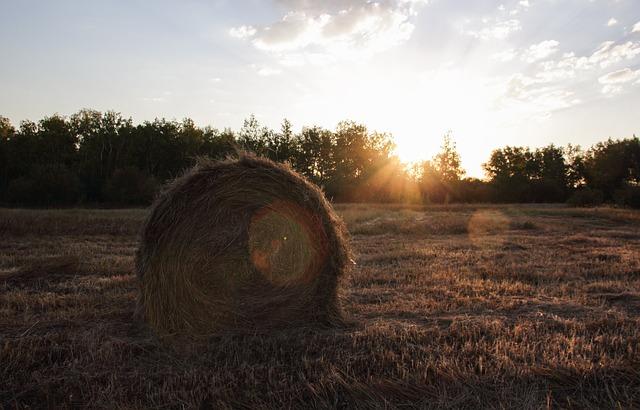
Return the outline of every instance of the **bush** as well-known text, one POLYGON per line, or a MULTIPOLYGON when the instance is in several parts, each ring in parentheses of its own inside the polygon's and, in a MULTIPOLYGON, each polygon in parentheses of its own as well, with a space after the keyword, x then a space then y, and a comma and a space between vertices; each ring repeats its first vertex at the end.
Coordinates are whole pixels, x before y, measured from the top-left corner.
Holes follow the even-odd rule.
POLYGON ((603 203, 604 196, 602 191, 586 187, 577 190, 570 196, 567 202, 570 205, 576 207, 582 207, 597 206, 603 203))
POLYGON ((623 207, 629 207, 633 208, 640 209, 640 186, 627 185, 623 188, 615 191, 614 196, 614 200, 617 205, 623 207))
POLYGON ((566 189, 563 181, 541 179, 541 180, 532 181, 529 186, 528 199, 529 201, 539 203, 560 203, 567 200, 566 193, 566 189))
POLYGON ((120 205, 147 205, 151 203, 159 189, 159 184, 155 178, 134 167, 126 167, 115 171, 111 178, 106 183, 104 189, 104 195, 106 200, 110 203, 120 205))
POLYGON ((30 204, 39 195, 36 195, 35 182, 31 177, 20 177, 10 181, 7 188, 6 197, 7 202, 20 205, 30 204))
POLYGON ((79 178, 64 165, 56 164, 37 166, 31 169, 29 176, 19 177, 10 181, 7 190, 6 198, 8 202, 17 205, 53 206, 64 205, 73 205, 79 202, 81 195, 81 186, 79 178))
POLYGON ((459 181, 455 186, 456 193, 455 198, 456 202, 469 203, 476 203, 489 202, 492 200, 493 194, 492 186, 488 183, 478 179, 472 178, 466 178, 459 181))

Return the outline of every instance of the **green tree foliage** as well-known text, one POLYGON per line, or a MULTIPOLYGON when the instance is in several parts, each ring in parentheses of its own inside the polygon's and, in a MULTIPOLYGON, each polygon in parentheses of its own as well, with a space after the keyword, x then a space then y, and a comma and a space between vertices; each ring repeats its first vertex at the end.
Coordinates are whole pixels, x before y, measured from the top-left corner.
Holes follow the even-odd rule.
POLYGON ((273 132, 269 133, 269 138, 267 142, 267 156, 271 159, 277 162, 291 162, 295 155, 298 148, 298 141, 296 141, 292 128, 292 124, 286 119, 284 119, 281 126, 281 130, 279 133, 273 132))
POLYGON ((552 145, 531 151, 528 147, 507 147, 493 151, 488 162, 483 165, 493 187, 496 201, 504 202, 561 202, 566 200, 570 169, 566 162, 563 149, 552 145))
POLYGON ((221 131, 208 126, 203 129, 203 141, 199 151, 198 156, 207 156, 214 159, 223 159, 237 151, 237 145, 233 131, 229 129, 225 129, 221 131))
POLYGON ((633 138, 621 140, 608 140, 597 144, 587 151, 584 158, 584 175, 588 186, 603 192, 605 200, 613 199, 614 193, 618 190, 623 189, 628 185, 637 186, 640 182, 640 140, 634 136, 633 138))
POLYGON ((415 172, 418 178, 420 188, 423 199, 427 203, 443 203, 447 202, 450 196, 449 189, 439 171, 433 160, 428 160, 420 163, 417 167, 415 172))
POLYGON ((335 174, 336 162, 334 155, 336 144, 335 134, 330 131, 317 127, 303 128, 302 132, 297 138, 296 152, 292 158, 293 166, 300 172, 316 184, 324 188, 331 184, 335 174))
POLYGON ((488 162, 483 165, 484 168, 495 190, 497 200, 504 202, 522 202, 526 201, 528 192, 528 184, 532 175, 532 154, 528 148, 516 147, 507 147, 493 151, 488 162))
POLYGON ((450 132, 444 136, 440 151, 430 161, 425 161, 418 165, 419 183, 423 199, 429 203, 447 203, 455 201, 473 202, 471 185, 476 187, 482 184, 476 180, 462 180, 465 173, 461 166, 461 159, 450 132))
POLYGON ((322 188, 330 199, 337 201, 404 202, 446 203, 451 202, 558 202, 567 200, 576 205, 591 205, 607 201, 623 206, 640 206, 640 141, 636 138, 604 141, 585 151, 573 146, 562 148, 551 145, 537 149, 509 146, 493 151, 484 167, 488 180, 466 178, 456 146, 450 134, 445 135, 440 151, 430 160, 417 164, 410 171, 394 154, 395 147, 391 135, 371 131, 364 125, 349 121, 340 122, 334 131, 318 127, 304 127, 298 134, 286 118, 277 132, 262 125, 253 115, 246 119, 239 132, 198 126, 189 118, 181 121, 158 119, 134 125, 132 120, 112 111, 102 112, 86 109, 67 117, 52 115, 37 122, 22 121, 17 129, 5 117, 0 117, 0 203, 42 206, 74 205, 80 203, 107 203, 117 205, 140 205, 149 203, 162 183, 179 175, 200 156, 223 158, 247 150, 290 165, 322 188))
POLYGON ((159 190, 159 185, 156 179, 137 168, 129 166, 115 171, 113 175, 106 181, 104 195, 107 202, 114 205, 144 205, 151 202, 159 190))
POLYGON ((566 200, 567 190, 567 180, 568 168, 565 161, 563 149, 550 144, 549 146, 538 149, 533 153, 532 160, 533 174, 530 182, 531 190, 530 195, 528 199, 535 202, 561 202, 566 200))
POLYGON ((41 206, 64 205, 74 205, 78 203, 81 197, 81 187, 80 180, 74 172, 62 164, 47 164, 41 165, 39 164, 31 167, 28 174, 11 180, 8 186, 6 196, 8 201, 13 204, 29 206, 32 205, 41 206))
POLYGON ((9 144, 15 133, 15 130, 8 118, 0 116, 0 202, 4 197, 9 181, 10 158, 9 153, 9 144))
POLYGON ((567 189, 572 190, 577 189, 585 185, 586 182, 585 177, 584 153, 580 146, 576 146, 569 144, 564 150, 567 168, 566 177, 567 189))
POLYGON ((432 162, 437 172, 440 176, 443 182, 455 183, 461 180, 465 173, 461 166, 461 160, 456 145, 451 136, 451 131, 444 136, 444 137, 440 152, 436 154, 432 162))
POLYGON ((130 157, 130 147, 131 135, 133 131, 132 119, 125 119, 118 113, 111 111, 104 113, 92 110, 83 110, 70 117, 71 128, 78 139, 79 146, 78 153, 78 172, 84 186, 87 201, 104 201, 102 194, 104 184, 117 168, 122 167, 130 157))
POLYGON ((242 127, 237 137, 239 145, 245 150, 253 152, 259 155, 268 157, 270 141, 271 141, 273 132, 266 127, 262 126, 253 114, 249 118, 245 119, 242 127))

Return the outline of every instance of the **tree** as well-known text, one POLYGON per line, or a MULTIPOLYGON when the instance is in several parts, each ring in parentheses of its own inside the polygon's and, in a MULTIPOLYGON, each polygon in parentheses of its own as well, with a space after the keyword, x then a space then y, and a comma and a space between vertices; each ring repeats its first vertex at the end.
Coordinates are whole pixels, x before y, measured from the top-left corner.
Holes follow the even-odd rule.
POLYGON ((450 183, 454 183, 462 179, 465 173, 461 166, 460 154, 457 151, 456 145, 451 136, 451 132, 448 132, 444 137, 440 151, 433 159, 433 165, 439 174, 441 179, 445 182, 450 183))
POLYGON ((120 205, 149 205, 159 190, 159 185, 155 178, 141 171, 134 167, 126 167, 121 169, 116 170, 105 185, 105 191, 104 196, 107 201, 113 204, 120 205))
POLYGON ((444 136, 442 145, 440 150, 431 160, 422 162, 418 166, 418 178, 424 200, 431 203, 447 203, 453 200, 457 200, 460 182, 465 173, 461 166, 461 159, 450 132, 444 136))
POLYGON ((37 164, 32 166, 28 174, 15 178, 9 183, 6 196, 8 202, 18 205, 56 206, 63 205, 75 205, 81 198, 81 186, 80 181, 75 172, 69 169, 63 164, 37 164))
POLYGON ((88 201, 103 201, 103 186, 116 169, 120 168, 131 161, 131 156, 136 154, 132 151, 131 142, 132 134, 134 130, 131 119, 123 118, 120 113, 110 111, 103 113, 93 110, 82 110, 70 117, 71 127, 77 138, 79 146, 78 153, 78 173, 85 187, 88 201))
POLYGON ((205 156, 214 159, 223 159, 235 152, 237 149, 237 145, 233 131, 228 128, 222 131, 206 126, 203 130, 203 142, 199 154, 201 156, 205 156))
POLYGON ((621 189, 628 184, 640 184, 640 140, 634 136, 633 138, 621 140, 614 140, 610 139, 604 142, 600 142, 587 151, 584 160, 585 177, 587 185, 591 188, 601 190, 604 194, 605 200, 611 200, 615 191, 621 189))
POLYGON ((334 134, 330 131, 317 127, 304 127, 300 135, 296 136, 296 150, 293 159, 293 164, 294 168, 315 183, 324 188, 331 197, 337 193, 332 189, 332 182, 335 178, 336 166, 336 160, 334 156, 336 143, 334 134))
POLYGON ((15 130, 8 118, 0 116, 0 202, 3 198, 9 181, 9 168, 10 164, 9 145, 11 140, 15 134, 15 130))
POLYGON ((536 165, 534 161, 534 156, 528 148, 507 146, 507 147, 493 151, 488 162, 483 165, 489 179, 495 190, 497 200, 503 202, 528 202, 529 196, 530 181, 533 175, 536 171, 536 165))
POLYGON ((58 115, 54 115, 50 117, 46 117, 38 123, 35 143, 37 147, 38 159, 38 164, 62 164, 69 168, 73 168, 76 161, 76 155, 78 147, 78 136, 74 133, 70 123, 65 118, 58 115))
POLYGON ((297 148, 297 142, 293 134, 291 123, 285 118, 282 123, 280 133, 270 133, 270 138, 267 144, 267 152, 269 158, 277 162, 291 162, 294 157, 295 159, 297 148))
POLYGON ((238 135, 238 144, 244 149, 255 153, 261 156, 268 156, 269 141, 272 139, 272 131, 265 127, 261 126, 253 113, 249 118, 244 120, 243 126, 238 135))
POLYGON ((433 160, 427 160, 417 164, 417 169, 418 181, 423 199, 427 203, 445 203, 450 196, 441 174, 438 168, 435 164, 433 160))
POLYGON ((556 147, 553 144, 536 150, 531 160, 534 173, 532 176, 530 196, 529 200, 535 202, 565 202, 567 194, 567 173, 568 168, 565 161, 563 149, 556 147))
POLYGON ((567 187, 570 189, 576 189, 582 186, 586 183, 585 173, 584 154, 580 146, 576 146, 569 144, 564 150, 564 155, 566 159, 566 177, 567 187))
POLYGON ((334 134, 335 142, 333 148, 333 159, 335 163, 335 170, 329 185, 331 189, 339 200, 346 201, 357 201, 366 200, 364 193, 371 179, 379 170, 387 165, 387 161, 391 160, 393 151, 395 147, 389 135, 384 133, 368 132, 366 126, 350 121, 342 121, 338 125, 334 134))

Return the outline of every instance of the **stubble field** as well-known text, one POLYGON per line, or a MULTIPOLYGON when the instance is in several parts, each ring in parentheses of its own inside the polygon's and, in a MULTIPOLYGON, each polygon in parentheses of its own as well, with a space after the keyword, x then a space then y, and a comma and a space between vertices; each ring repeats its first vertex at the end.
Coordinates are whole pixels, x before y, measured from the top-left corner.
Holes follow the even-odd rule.
POLYGON ((270 334, 214 335, 205 351, 175 351, 162 346, 134 315, 137 283, 133 268, 138 233, 145 210, 0 210, 0 408, 56 407, 143 408, 402 408, 640 408, 640 213, 608 208, 578 210, 556 206, 452 206, 412 207, 365 205, 337 205, 349 229, 356 263, 340 284, 342 306, 349 325, 338 329, 303 328, 270 334))

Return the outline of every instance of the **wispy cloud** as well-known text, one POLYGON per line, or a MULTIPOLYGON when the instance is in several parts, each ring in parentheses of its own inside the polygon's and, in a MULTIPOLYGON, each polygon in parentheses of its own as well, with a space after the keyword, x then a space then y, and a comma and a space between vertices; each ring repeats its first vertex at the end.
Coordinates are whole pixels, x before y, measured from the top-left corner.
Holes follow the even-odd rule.
POLYGON ((556 53, 558 50, 559 42, 554 40, 547 40, 530 46, 522 55, 522 59, 530 63, 545 59, 556 53))
POLYGON ((581 103, 575 92, 564 88, 557 84, 552 84, 554 80, 540 76, 529 76, 519 73, 511 76, 508 81, 503 95, 498 98, 496 102, 498 108, 503 108, 516 105, 521 107, 533 117, 540 119, 545 119, 549 117, 551 113, 560 109, 564 109, 581 103))
POLYGON ((515 17, 523 12, 528 10, 531 6, 530 0, 521 0, 513 8, 507 8, 504 4, 500 4, 497 9, 497 13, 491 17, 485 17, 479 22, 483 23, 478 27, 474 27, 471 20, 467 21, 462 31, 463 33, 482 40, 505 40, 513 34, 522 30, 522 24, 520 19, 515 17), (471 24, 473 28, 467 28, 467 26, 471 24))
POLYGON ((621 61, 625 59, 629 60, 634 58, 640 54, 640 42, 627 41, 627 42, 621 44, 617 44, 613 41, 608 41, 601 44, 601 46, 593 53, 589 59, 593 63, 598 64, 603 68, 605 68, 621 61))
POLYGON ((467 34, 480 39, 487 40, 492 39, 503 40, 510 36, 512 33, 522 30, 521 22, 517 19, 508 19, 510 20, 497 21, 478 30, 467 30, 466 33, 467 34))
POLYGON ((229 35, 232 37, 242 39, 251 37, 255 35, 257 30, 253 27, 251 26, 243 25, 238 27, 234 27, 229 30, 229 35))
POLYGON ((623 85, 636 80, 640 78, 640 70, 633 71, 629 68, 625 68, 620 70, 614 71, 600 77, 598 80, 600 84, 605 85, 602 89, 602 93, 607 94, 617 94, 623 91, 623 85))
MULTIPOLYGON (((528 47, 519 53, 519 61, 528 63, 528 74, 522 73, 513 74, 507 79, 504 91, 497 101, 502 106, 517 104, 523 105, 535 115, 540 114, 544 117, 548 117, 554 111, 579 104, 583 101, 577 95, 585 91, 584 85, 580 86, 578 82, 587 83, 595 78, 602 85, 601 92, 609 96, 621 93, 626 85, 640 78, 640 70, 635 71, 629 68, 624 68, 606 73, 602 73, 603 69, 617 65, 623 61, 632 60, 640 55, 640 41, 628 41, 622 42, 608 41, 601 43, 590 55, 578 56, 574 53, 565 53, 555 58, 559 51, 559 41, 549 40, 528 47)), ((509 57, 514 51, 510 51, 504 56, 509 57)))
POLYGON ((410 38, 414 30, 414 25, 410 20, 416 15, 419 4, 426 4, 426 0, 400 0, 380 2, 356 1, 339 1, 317 2, 301 0, 290 0, 281 2, 291 9, 280 20, 268 25, 256 27, 244 25, 230 29, 229 34, 235 38, 249 39, 256 48, 279 57, 281 61, 293 65, 309 63, 325 63, 336 60, 381 52, 404 42, 410 38))
POLYGON ((281 69, 266 66, 258 67, 254 66, 258 75, 261 76, 266 77, 271 76, 278 75, 282 73, 281 69))

